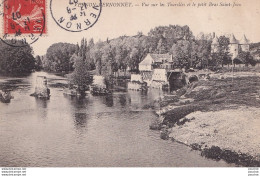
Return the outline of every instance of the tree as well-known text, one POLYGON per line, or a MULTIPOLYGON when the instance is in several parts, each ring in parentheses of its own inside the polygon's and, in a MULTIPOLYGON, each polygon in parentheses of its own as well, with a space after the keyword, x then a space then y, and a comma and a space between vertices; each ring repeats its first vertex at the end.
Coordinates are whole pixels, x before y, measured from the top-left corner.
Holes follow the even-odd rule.
POLYGON ((162 35, 160 39, 158 42, 157 46, 157 50, 158 54, 163 54, 167 53, 167 41, 166 40, 162 35))
POLYGON ((35 58, 35 69, 38 71, 40 71, 43 67, 42 59, 41 58, 38 54, 35 58))
POLYGON ((178 42, 173 45, 170 51, 170 52, 173 56, 178 61, 177 66, 181 67, 182 68, 188 68, 188 67, 193 64, 190 62, 191 54, 191 43, 189 41, 185 40, 179 40, 178 42))
POLYGON ((245 64, 245 66, 248 66, 249 64, 253 66, 257 65, 256 64, 256 61, 255 61, 250 53, 251 52, 246 52, 242 51, 240 52, 239 53, 237 58, 241 61, 241 62, 245 64))
MULTIPOLYGON (((209 40, 203 39, 205 40, 197 40, 194 42, 192 42, 191 57, 193 61, 193 65, 197 68, 203 68, 208 67, 209 63, 209 59, 211 54, 211 41, 209 40)), ((205 35, 204 38, 206 38, 205 35)))
POLYGON ((98 42, 91 48, 90 47, 89 53, 90 57, 94 60, 96 71, 97 74, 99 75, 103 74, 101 73, 102 71, 102 54, 101 49, 103 48, 104 44, 104 43, 100 41, 98 42))
POLYGON ((66 72, 73 71, 72 65, 74 64, 69 62, 71 61, 70 59, 73 54, 75 54, 77 46, 73 44, 65 43, 55 43, 48 48, 45 59, 46 59, 44 62, 44 69, 48 71, 59 72, 66 72))
POLYGON ((81 93, 84 93, 88 86, 89 85, 92 83, 92 78, 89 72, 86 68, 86 64, 83 58, 79 56, 75 56, 74 70, 72 74, 70 75, 69 76, 70 85, 71 84, 77 85, 78 89, 81 93))
POLYGON ((230 64, 231 62, 231 56, 229 50, 229 45, 230 43, 229 38, 228 38, 224 36, 220 36, 219 39, 219 44, 217 48, 217 52, 214 55, 215 60, 216 58, 216 62, 217 64, 222 66, 222 68, 224 64, 230 64))
POLYGON ((190 41, 194 39, 194 37, 190 29, 187 25, 183 26, 175 25, 171 25, 167 26, 160 26, 150 30, 149 34, 147 35, 157 40, 156 44, 160 40, 162 36, 166 39, 166 50, 169 51, 173 45, 175 43, 179 40, 185 40, 190 41))
MULTIPOLYGON (((0 42, 0 73, 5 74, 18 75, 30 73, 35 67, 35 60, 33 56, 33 51, 29 44, 23 47, 14 47, 4 44, 6 43, 0 42)), ((19 43, 21 41, 16 41, 16 43, 19 43)))

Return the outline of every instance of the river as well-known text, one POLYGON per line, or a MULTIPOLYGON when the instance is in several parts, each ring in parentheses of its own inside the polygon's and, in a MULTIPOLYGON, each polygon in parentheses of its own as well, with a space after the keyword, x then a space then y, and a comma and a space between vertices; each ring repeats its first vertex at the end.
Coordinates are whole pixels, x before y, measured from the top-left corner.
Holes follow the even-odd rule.
POLYGON ((4 77, 0 77, 0 85, 9 87, 13 89, 12 94, 14 97, 9 104, 0 103, 0 166, 5 167, 9 166, 13 167, 17 166, 22 167, 57 167, 124 166, 145 166, 196 167, 200 166, 207 167, 226 167, 233 166, 222 161, 215 161, 201 157, 199 152, 193 151, 187 146, 168 140, 161 140, 158 131, 149 130, 149 125, 156 117, 154 113, 150 111, 145 111, 140 108, 145 104, 152 101, 160 95, 155 90, 149 91, 147 95, 143 95, 139 92, 132 91, 125 93, 115 92, 112 96, 106 97, 96 97, 89 95, 83 99, 79 99, 68 97, 63 95, 62 88, 54 85, 66 83, 66 80, 62 77, 42 72, 36 72, 26 77, 16 78, 4 77), (51 92, 50 100, 42 100, 29 96, 34 90, 35 80, 37 75, 46 75, 51 92))

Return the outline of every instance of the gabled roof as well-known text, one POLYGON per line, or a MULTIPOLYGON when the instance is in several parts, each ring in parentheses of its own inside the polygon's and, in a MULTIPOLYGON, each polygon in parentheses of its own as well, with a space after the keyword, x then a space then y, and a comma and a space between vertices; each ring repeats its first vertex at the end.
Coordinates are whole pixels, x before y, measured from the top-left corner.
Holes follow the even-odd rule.
POLYGON ((166 54, 151 54, 149 55, 153 58, 154 62, 162 62, 164 60, 168 62, 172 62, 172 55, 166 54))
POLYGON ((147 54, 147 55, 142 62, 139 63, 139 65, 150 65, 154 63, 155 62, 163 62, 163 60, 169 62, 173 62, 172 55, 166 54, 149 54, 151 53, 147 54))
POLYGON ((249 44, 249 40, 247 39, 245 35, 243 35, 243 37, 241 41, 240 40, 240 44, 249 44))
POLYGON ((152 57, 151 57, 149 53, 144 59, 144 60, 139 63, 139 65, 151 65, 154 61, 152 57))

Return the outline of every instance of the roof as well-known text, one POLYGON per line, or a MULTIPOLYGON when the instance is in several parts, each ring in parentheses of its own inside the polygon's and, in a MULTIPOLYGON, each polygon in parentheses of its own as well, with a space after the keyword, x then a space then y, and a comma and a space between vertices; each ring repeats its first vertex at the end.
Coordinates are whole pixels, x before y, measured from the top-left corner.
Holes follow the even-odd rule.
POLYGON ((151 65, 153 62, 153 58, 148 56, 150 56, 150 54, 149 54, 144 58, 145 59, 138 64, 141 65, 151 65))
POLYGON ((239 43, 236 39, 234 35, 232 34, 231 38, 230 39, 230 43, 233 44, 238 44, 239 43))
POLYGON ((166 54, 149 54, 151 53, 147 54, 147 55, 142 62, 139 63, 139 65, 150 65, 154 63, 155 62, 163 62, 163 60, 169 62, 173 62, 172 55, 166 54))
POLYGON ((172 55, 166 54, 150 54, 154 61, 155 62, 162 62, 162 60, 166 60, 168 62, 172 62, 172 55))
POLYGON ((218 39, 218 38, 219 37, 215 36, 212 42, 213 45, 218 45, 219 44, 218 39))
POLYGON ((247 39, 245 35, 243 35, 243 37, 241 41, 240 40, 240 44, 249 44, 249 40, 247 39))

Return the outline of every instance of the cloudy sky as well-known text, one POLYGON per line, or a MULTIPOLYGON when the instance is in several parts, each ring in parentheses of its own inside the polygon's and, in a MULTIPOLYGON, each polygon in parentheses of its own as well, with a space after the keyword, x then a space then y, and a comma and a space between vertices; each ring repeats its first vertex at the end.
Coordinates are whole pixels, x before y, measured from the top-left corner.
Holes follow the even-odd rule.
MULTIPOLYGON (((189 25, 195 36, 200 32, 210 33, 215 31, 217 35, 228 33, 233 33, 239 41, 244 33, 251 42, 260 42, 260 25, 259 21, 260 17, 260 0, 210 0, 212 1, 203 0, 203 2, 214 2, 215 4, 226 3, 231 3, 231 7, 208 7, 187 7, 181 6, 166 7, 170 1, 174 4, 181 2, 184 4, 191 2, 200 2, 197 0, 184 0, 180 1, 176 0, 144 0, 140 1, 134 0, 103 0, 103 3, 110 2, 131 2, 135 5, 138 4, 141 6, 127 7, 103 7, 102 12, 98 21, 93 27, 85 31, 76 33, 74 32, 69 32, 59 27, 54 21, 48 7, 47 22, 48 34, 32 45, 34 49, 35 54, 44 55, 51 44, 58 42, 64 42, 75 43, 80 42, 81 38, 84 37, 88 39, 93 37, 96 42, 98 39, 104 40, 108 37, 110 39, 124 35, 135 35, 138 31, 142 31, 146 35, 150 29, 160 25, 167 25, 172 24, 185 25, 189 25), (165 4, 165 7, 143 7, 141 2, 157 3, 161 2, 165 4), (232 7, 234 2, 235 2, 241 6, 232 7)), ((62 3, 67 3, 68 0, 58 0, 62 3)), ((47 6, 50 7, 49 1, 47 6)))

